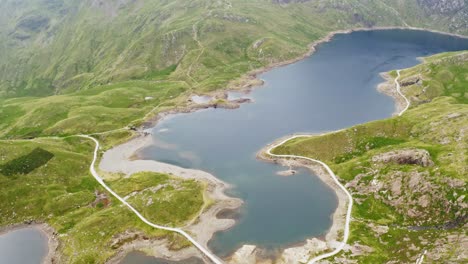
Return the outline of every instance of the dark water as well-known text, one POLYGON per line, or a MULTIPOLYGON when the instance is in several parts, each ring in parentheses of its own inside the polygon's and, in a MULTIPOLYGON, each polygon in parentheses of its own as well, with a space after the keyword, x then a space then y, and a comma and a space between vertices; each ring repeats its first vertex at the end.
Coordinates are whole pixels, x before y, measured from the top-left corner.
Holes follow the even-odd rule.
POLYGON ((291 177, 282 177, 275 174, 282 167, 256 160, 256 152, 275 139, 295 132, 319 132, 339 129, 373 120, 387 118, 395 111, 392 99, 376 91, 376 86, 383 80, 378 73, 418 65, 418 57, 446 51, 468 49, 468 40, 422 31, 396 30, 387 30, 339 34, 330 42, 322 44, 312 56, 297 63, 272 70, 259 76, 266 81, 264 86, 253 90, 250 96, 256 103, 244 104, 237 110, 210 109, 188 114, 177 114, 163 120, 153 130, 154 138, 160 143, 143 149, 140 154, 146 158, 170 163, 185 167, 204 170, 235 186, 231 194, 245 200, 238 224, 230 230, 217 233, 210 243, 210 248, 221 256, 225 256, 244 244, 255 244, 267 249, 276 249, 300 242, 309 237, 324 235, 331 225, 331 216, 337 206, 337 199, 333 191, 315 176, 304 170, 291 177))
POLYGON ((131 252, 123 259, 121 263, 136 264, 201 264, 205 263, 200 259, 196 258, 190 258, 185 260, 179 261, 170 261, 162 259, 151 257, 139 252, 131 252))
POLYGON ((0 263, 11 264, 40 264, 46 255, 48 250, 46 235, 39 230, 34 228, 24 228, 1 234, 0 235, 0 263))

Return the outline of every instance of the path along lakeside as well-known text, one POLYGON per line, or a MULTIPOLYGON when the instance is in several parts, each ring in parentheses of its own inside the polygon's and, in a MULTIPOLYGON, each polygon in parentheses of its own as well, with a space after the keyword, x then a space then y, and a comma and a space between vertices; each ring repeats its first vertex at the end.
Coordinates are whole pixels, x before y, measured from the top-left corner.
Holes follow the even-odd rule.
POLYGON ((125 200, 112 190, 104 181, 99 175, 95 169, 95 164, 98 157, 98 153, 100 145, 98 140, 90 136, 86 135, 78 135, 81 137, 86 138, 91 140, 95 142, 95 147, 92 161, 90 167, 90 171, 91 173, 98 183, 133 212, 141 220, 148 225, 155 228, 168 231, 177 233, 183 236, 191 242, 198 249, 215 264, 220 264, 224 263, 213 254, 207 249, 200 244, 188 234, 183 230, 179 228, 169 227, 158 225, 153 223, 148 220, 143 216, 132 206, 125 200))
MULTIPOLYGON (((266 152, 269 156, 284 159, 302 159, 316 163, 323 167, 333 180, 347 196, 348 200, 348 205, 346 215, 343 238, 342 242, 331 252, 320 255, 307 262, 310 264, 315 263, 320 260, 336 255, 345 247, 349 237, 351 216, 353 201, 352 196, 346 188, 342 185, 337 177, 328 165, 322 161, 303 156, 295 155, 280 155, 271 153, 272 150, 277 147, 292 139, 300 137, 306 137, 321 136, 319 135, 294 135, 285 139, 280 142, 269 147, 266 152)), ((95 164, 98 158, 98 153, 100 145, 98 140, 88 135, 78 135, 81 137, 92 140, 95 144, 93 159, 90 166, 90 172, 99 184, 105 188, 110 193, 127 207, 141 220, 146 224, 152 227, 159 229, 177 233, 183 236, 187 239, 199 250, 214 263, 219 264, 223 263, 217 256, 212 253, 203 245, 199 243, 187 233, 183 230, 179 228, 163 226, 152 223, 143 216, 132 206, 109 187, 100 176, 95 169, 95 164)), ((398 80, 400 76, 400 70, 397 70, 397 76, 394 80, 398 94, 405 99, 407 106, 397 115, 401 116, 408 108, 410 104, 408 99, 401 93, 400 86, 398 80)), ((334 133, 339 131, 328 132, 330 133, 334 133)))
MULTIPOLYGON (((315 134, 294 135, 282 140, 278 143, 272 145, 264 152, 268 155, 275 158, 288 159, 301 159, 315 163, 316 163, 323 167, 336 185, 345 193, 348 199, 348 206, 346 212, 345 223, 344 228, 343 239, 341 243, 331 252, 322 254, 315 257, 308 262, 310 264, 316 263, 316 262, 333 256, 337 254, 346 247, 347 241, 349 237, 350 229, 351 215, 353 203, 353 199, 351 194, 339 180, 335 174, 327 164, 319 160, 313 159, 308 157, 296 155, 284 155, 274 154, 270 151, 279 146, 282 145, 288 141, 296 138, 305 137, 315 137, 338 132, 344 130, 343 129, 335 131, 320 134, 315 134)), ((397 70, 397 76, 394 80, 395 85, 397 93, 406 101, 406 105, 398 114, 399 117, 405 112, 406 112, 410 105, 410 102, 407 98, 401 91, 401 87, 399 83, 400 74, 400 70, 397 70)))

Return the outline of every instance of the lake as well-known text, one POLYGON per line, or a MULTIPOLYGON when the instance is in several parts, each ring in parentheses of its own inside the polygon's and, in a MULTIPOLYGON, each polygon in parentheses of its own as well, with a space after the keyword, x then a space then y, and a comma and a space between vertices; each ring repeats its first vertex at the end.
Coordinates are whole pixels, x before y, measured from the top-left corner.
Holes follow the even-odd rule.
POLYGON ((47 238, 46 234, 36 228, 31 227, 27 227, 0 234, 0 263, 17 264, 41 264, 48 251, 47 238))
POLYGON ((235 186, 229 194, 243 199, 245 203, 238 214, 238 223, 231 229, 216 234, 209 245, 213 252, 225 257, 244 244, 254 244, 266 249, 275 250, 303 241, 310 237, 323 236, 331 226, 331 217, 337 206, 337 199, 333 191, 316 176, 303 169, 292 177, 281 177, 276 173, 284 167, 256 160, 256 154, 262 147, 280 137, 293 133, 303 132, 314 133, 339 129, 374 120, 390 117, 395 109, 393 99, 376 91, 377 85, 383 81, 379 73, 410 67, 419 63, 417 58, 441 52, 468 49, 468 40, 430 32, 409 30, 378 30, 374 31, 362 31, 336 35, 331 41, 321 44, 313 55, 301 61, 263 73, 258 76, 266 82, 263 86, 256 88, 247 96, 255 102, 241 105, 240 109, 206 109, 194 113, 170 115, 159 122, 153 129, 153 136, 158 144, 146 147, 138 154, 144 158, 165 162, 188 168, 202 169, 235 186))

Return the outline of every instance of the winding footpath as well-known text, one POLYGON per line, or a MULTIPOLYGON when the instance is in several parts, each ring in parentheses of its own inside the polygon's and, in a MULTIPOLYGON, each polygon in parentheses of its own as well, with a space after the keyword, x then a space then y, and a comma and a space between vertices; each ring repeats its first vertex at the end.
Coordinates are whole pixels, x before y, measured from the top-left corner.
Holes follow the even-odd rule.
POLYGON ((400 77, 400 70, 397 70, 397 76, 394 81, 396 86, 396 89, 398 93, 406 102, 406 107, 397 115, 400 116, 408 109, 410 105, 410 101, 407 98, 401 91, 401 87, 398 81, 398 80, 400 77))
POLYGON ((179 234, 183 236, 187 239, 215 264, 222 264, 224 263, 208 250, 201 245, 194 239, 184 231, 182 229, 158 225, 153 223, 148 220, 143 216, 132 206, 125 200, 112 190, 104 181, 95 170, 95 165, 98 155, 98 151, 100 146, 99 141, 92 137, 87 135, 79 135, 79 137, 86 138, 94 141, 95 145, 94 153, 92 162, 90 166, 90 171, 93 176, 101 186, 102 186, 110 193, 121 202, 137 215, 142 221, 148 225, 158 229, 174 232, 179 234))
MULTIPOLYGON (((308 137, 321 136, 326 134, 322 134, 320 135, 295 135, 284 140, 279 143, 272 146, 268 149, 266 153, 272 157, 283 158, 290 158, 303 159, 317 163, 324 167, 328 173, 333 179, 338 186, 345 192, 348 197, 348 206, 346 216, 344 231, 343 240, 335 250, 331 252, 320 255, 314 258, 308 262, 310 264, 315 263, 320 260, 333 256, 340 252, 346 245, 347 241, 349 237, 349 227, 350 225, 353 200, 352 196, 349 192, 340 182, 334 173, 328 165, 322 161, 303 156, 295 155, 280 155, 271 153, 271 150, 279 146, 292 139, 300 137, 308 137)), ((331 133, 338 132, 335 131, 331 133)))
MULTIPOLYGON (((309 261, 308 264, 312 264, 316 262, 333 256, 339 253, 346 246, 350 231, 351 213, 352 212, 353 200, 352 196, 350 193, 340 182, 335 174, 327 164, 319 160, 313 159, 308 157, 296 155, 280 155, 271 153, 272 150, 290 140, 301 137, 309 137, 322 136, 331 133, 335 133, 341 131, 340 130, 317 135, 295 135, 284 140, 279 143, 275 144, 269 148, 266 152, 270 156, 278 158, 285 158, 302 159, 314 162, 319 164, 324 167, 333 180, 348 197, 348 205, 345 222, 343 239, 339 246, 335 248, 332 252, 327 253, 317 256, 309 261)), ((406 107, 397 115, 400 116, 410 107, 410 102, 402 92, 398 80, 400 77, 400 70, 397 70, 397 76, 394 81, 398 94, 403 97, 406 102, 406 107)), ((418 259, 417 264, 421 264, 423 257, 421 257, 420 263, 418 259)))
MULTIPOLYGON (((121 197, 110 188, 99 175, 95 169, 95 164, 97 160, 100 144, 98 140, 93 137, 86 135, 77 135, 80 137, 92 140, 95 144, 93 159, 90 166, 90 172, 98 183, 133 212, 141 220, 148 225, 155 228, 177 233, 183 236, 187 239, 215 264, 223 264, 223 262, 215 255, 205 248, 183 230, 179 228, 170 227, 158 225, 151 222, 142 215, 131 205, 127 201, 121 197)), ((315 263, 318 261, 335 255, 345 248, 348 239, 350 231, 349 227, 350 225, 353 202, 352 194, 341 184, 337 177, 328 165, 321 161, 304 156, 294 155, 279 155, 271 153, 272 149, 277 147, 292 139, 300 137, 309 137, 325 135, 324 133, 320 135, 295 135, 284 140, 270 147, 266 152, 269 156, 280 158, 288 158, 303 159, 317 163, 324 167, 335 182, 348 197, 348 205, 344 230, 343 240, 334 251, 317 256, 308 262, 310 264, 315 263)), ((399 114, 400 117, 408 108, 410 104, 409 100, 401 93, 398 80, 400 76, 400 70, 397 70, 397 77, 395 80, 397 91, 406 101, 407 105, 399 114)), ((422 263, 423 256, 421 259, 416 263, 422 263)), ((333 133, 337 132, 340 130, 332 132, 333 133)))

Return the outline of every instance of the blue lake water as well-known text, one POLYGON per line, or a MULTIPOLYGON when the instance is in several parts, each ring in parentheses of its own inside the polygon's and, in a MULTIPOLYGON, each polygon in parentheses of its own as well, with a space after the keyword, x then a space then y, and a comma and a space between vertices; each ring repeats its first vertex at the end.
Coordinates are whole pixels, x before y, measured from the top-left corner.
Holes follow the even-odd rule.
POLYGON ((21 228, 23 229, 14 230, 6 233, 0 234, 0 263, 11 264, 41 264, 47 253, 48 247, 46 234, 35 228, 21 228))
POLYGON ((283 167, 256 160, 256 153, 267 144, 280 137, 297 132, 318 132, 335 130, 370 121, 389 117, 394 111, 394 103, 392 99, 378 92, 376 88, 383 80, 378 73, 409 67, 420 63, 416 58, 446 51, 468 49, 468 40, 424 31, 400 30, 381 30, 338 34, 329 42, 321 44, 313 55, 296 63, 271 70, 258 76, 265 81, 265 85, 254 89, 249 96, 255 103, 244 104, 237 110, 209 109, 187 114, 175 114, 159 122, 153 130, 153 136, 159 144, 146 147, 139 154, 145 158, 166 162, 184 167, 204 170, 235 186, 230 194, 242 199, 246 202, 240 210, 239 222, 231 229, 216 234, 209 246, 217 255, 227 256, 243 244, 254 244, 267 249, 276 249, 300 242, 309 237, 324 235, 331 226, 331 217, 336 208, 337 199, 333 191, 312 174, 305 170, 292 177, 282 177, 275 174, 283 167))

